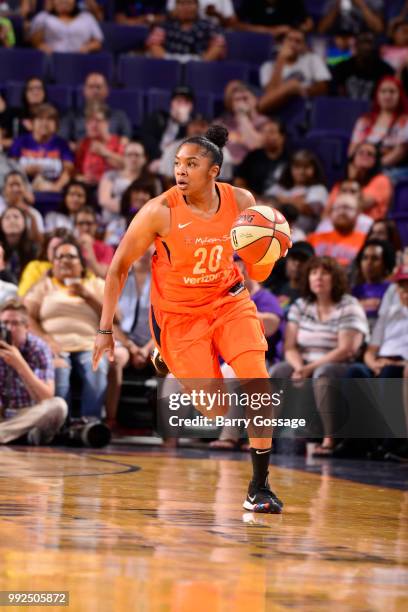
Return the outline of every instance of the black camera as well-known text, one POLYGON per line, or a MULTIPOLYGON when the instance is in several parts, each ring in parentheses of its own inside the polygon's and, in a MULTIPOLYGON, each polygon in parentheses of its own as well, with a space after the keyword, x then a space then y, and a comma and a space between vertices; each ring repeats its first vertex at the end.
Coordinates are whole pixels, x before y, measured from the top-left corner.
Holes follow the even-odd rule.
POLYGON ((0 321, 0 340, 5 342, 9 344, 12 344, 12 337, 11 332, 4 323, 0 321))
POLYGON ((61 442, 70 446, 83 447, 101 448, 109 444, 111 437, 111 430, 102 422, 95 418, 82 417, 77 419, 71 419, 61 433, 61 442))

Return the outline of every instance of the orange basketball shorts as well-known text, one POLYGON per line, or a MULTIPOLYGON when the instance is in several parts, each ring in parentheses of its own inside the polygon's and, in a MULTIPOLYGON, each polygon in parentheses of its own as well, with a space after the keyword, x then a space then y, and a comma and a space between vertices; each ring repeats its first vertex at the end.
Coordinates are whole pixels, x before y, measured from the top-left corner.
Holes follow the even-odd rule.
POLYGON ((176 378, 222 378, 218 357, 220 356, 228 363, 241 354, 248 351, 267 351, 267 344, 263 331, 263 327, 257 316, 257 310, 247 291, 242 295, 224 297, 214 303, 206 310, 195 313, 177 313, 163 312, 152 304, 150 321, 152 336, 168 368, 176 378))

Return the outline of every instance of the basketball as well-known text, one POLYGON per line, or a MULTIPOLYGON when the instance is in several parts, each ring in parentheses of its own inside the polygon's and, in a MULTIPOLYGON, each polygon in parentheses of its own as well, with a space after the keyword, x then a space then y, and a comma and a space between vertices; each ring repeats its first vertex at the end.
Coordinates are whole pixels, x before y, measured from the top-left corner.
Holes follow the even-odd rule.
POLYGON ((248 208, 241 212, 233 224, 230 235, 233 248, 238 255, 246 262, 252 264, 270 264, 285 256, 290 245, 290 227, 284 216, 277 210, 271 207, 264 205, 257 205, 248 208))

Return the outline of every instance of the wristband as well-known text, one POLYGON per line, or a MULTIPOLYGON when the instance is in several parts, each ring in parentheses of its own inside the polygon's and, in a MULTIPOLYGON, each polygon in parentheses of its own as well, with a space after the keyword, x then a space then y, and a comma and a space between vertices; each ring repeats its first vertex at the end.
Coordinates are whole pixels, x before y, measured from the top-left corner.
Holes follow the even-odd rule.
POLYGON ((98 329, 97 332, 98 334, 107 335, 113 335, 113 331, 111 330, 106 330, 98 329))

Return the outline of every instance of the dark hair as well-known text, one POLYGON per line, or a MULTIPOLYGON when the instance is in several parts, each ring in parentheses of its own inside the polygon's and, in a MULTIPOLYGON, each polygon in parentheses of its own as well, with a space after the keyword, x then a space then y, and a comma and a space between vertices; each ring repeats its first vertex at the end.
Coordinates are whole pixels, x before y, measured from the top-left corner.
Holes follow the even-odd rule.
POLYGON ((58 125, 59 119, 59 114, 57 109, 54 105, 47 103, 42 103, 35 108, 32 114, 33 119, 45 117, 53 119, 58 125))
POLYGON ((210 126, 205 135, 206 136, 195 136, 185 139, 178 148, 178 152, 182 146, 186 144, 195 144, 206 150, 206 156, 212 157, 212 164, 217 165, 221 168, 223 161, 223 148, 226 144, 228 140, 228 131, 225 127, 215 123, 214 125, 210 126))
POLYGON ((48 97, 44 80, 38 77, 31 77, 25 81, 24 87, 22 91, 21 103, 21 107, 23 112, 23 116, 31 116, 31 112, 29 103, 27 97, 27 93, 29 85, 32 81, 37 81, 41 82, 44 92, 44 98, 43 103, 47 102, 48 97))
POLYGON ((290 189, 294 187, 294 181, 292 173, 292 166, 295 164, 300 162, 305 164, 312 165, 313 169, 313 176, 309 185, 315 185, 320 184, 325 185, 326 181, 321 163, 313 153, 307 150, 303 149, 297 151, 291 155, 289 162, 285 167, 279 180, 279 184, 286 189, 290 189))
POLYGON ((62 240, 69 239, 73 239, 74 237, 70 230, 64 227, 59 227, 48 233, 45 234, 43 243, 41 248, 38 254, 38 259, 41 261, 47 261, 47 255, 48 247, 51 241, 55 238, 61 238, 62 240))
MULTIPOLYGON (((76 0, 72 11, 69 15, 73 17, 76 16, 80 13, 80 10, 78 6, 78 2, 76 0)), ((47 12, 52 15, 57 16, 58 16, 56 11, 54 7, 52 10, 48 11, 47 12)))
POLYGON ((311 271, 321 268, 330 273, 332 280, 331 298, 334 303, 338 303, 348 291, 348 282, 346 272, 335 259, 327 256, 320 257, 314 256, 307 263, 303 272, 302 287, 302 296, 309 302, 316 302, 316 295, 311 291, 310 287, 309 278, 311 271))
POLYGON ((6 207, 0 216, 0 242, 3 246, 5 254, 5 258, 10 262, 12 255, 16 253, 18 258, 17 270, 16 274, 19 278, 24 267, 35 257, 38 246, 32 241, 28 227, 28 217, 19 207, 12 205, 6 207), (17 210, 23 216, 25 225, 23 231, 17 244, 12 246, 8 242, 2 227, 3 216, 11 209, 17 210))
POLYGON ((389 29, 389 33, 390 37, 392 37, 400 27, 407 25, 407 21, 405 19, 401 18, 393 20, 393 22, 389 29))
POLYGON ((367 247, 372 246, 379 246, 382 250, 382 257, 384 268, 385 276, 388 276, 392 271, 395 265, 396 258, 395 255, 395 251, 393 247, 390 243, 375 238, 373 239, 368 239, 364 244, 358 253, 355 260, 355 265, 357 269, 357 283, 361 283, 364 282, 361 271, 361 265, 364 253, 367 247))
POLYGON ((68 208, 67 209, 66 201, 68 193, 71 187, 76 186, 82 188, 85 193, 85 203, 84 205, 88 206, 92 206, 92 202, 90 192, 88 186, 84 183, 78 180, 74 179, 66 184, 63 191, 63 197, 59 207, 58 212, 67 216, 71 214, 68 208))
POLYGON ((81 276, 84 277, 86 276, 87 272, 86 262, 79 245, 75 238, 66 238, 57 246, 54 253, 54 257, 55 257, 57 250, 61 248, 62 246, 66 245, 70 245, 75 247, 78 253, 78 254, 82 268, 82 271, 81 276))
POLYGON ((289 225, 294 224, 297 220, 299 216, 299 211, 298 209, 294 204, 290 203, 287 203, 283 204, 278 207, 280 211, 286 219, 288 221, 289 225))
POLYGON ((15 176, 16 176, 20 177, 25 185, 27 186, 29 185, 28 181, 26 177, 21 171, 17 170, 11 170, 4 176, 3 183, 3 190, 10 177, 15 176))
POLYGON ((381 218, 374 221, 367 235, 366 240, 366 244, 368 240, 372 240, 371 236, 373 231, 374 225, 378 223, 382 223, 385 225, 387 233, 387 242, 391 244, 396 252, 400 250, 402 245, 401 240, 397 226, 394 220, 386 218, 381 218))
POLYGON ((91 206, 84 205, 86 206, 83 206, 75 212, 74 218, 75 224, 79 214, 86 214, 92 216, 96 223, 97 217, 97 213, 95 209, 91 206))
POLYGON ((267 119, 262 125, 260 129, 262 130, 263 127, 271 123, 277 126, 278 130, 282 136, 287 137, 287 129, 284 123, 280 118, 273 116, 272 116, 267 118, 267 119))
POLYGON ((157 192, 156 177, 149 173, 141 175, 139 178, 134 180, 126 189, 121 196, 120 205, 120 214, 127 219, 130 215, 134 216, 131 212, 132 202, 132 193, 139 191, 144 191, 150 194, 150 198, 156 197, 157 192))
POLYGON ((359 150, 362 146, 369 145, 375 148, 375 162, 374 167, 368 170, 364 178, 362 182, 358 178, 354 178, 361 186, 365 186, 371 181, 374 176, 378 175, 381 171, 381 151, 379 146, 367 141, 363 141, 357 145, 352 155, 348 158, 348 162, 346 171, 346 175, 345 179, 349 179, 349 164, 353 162, 356 155, 359 150))

